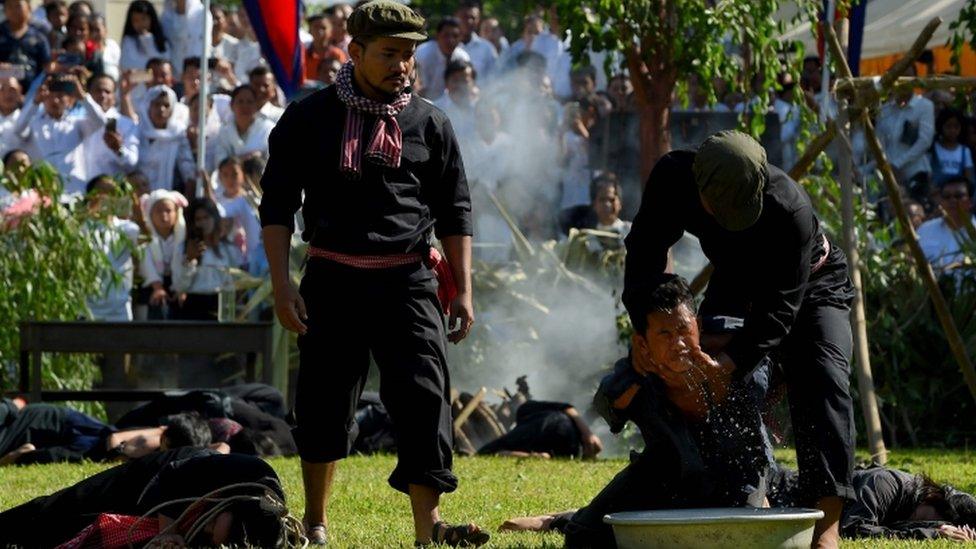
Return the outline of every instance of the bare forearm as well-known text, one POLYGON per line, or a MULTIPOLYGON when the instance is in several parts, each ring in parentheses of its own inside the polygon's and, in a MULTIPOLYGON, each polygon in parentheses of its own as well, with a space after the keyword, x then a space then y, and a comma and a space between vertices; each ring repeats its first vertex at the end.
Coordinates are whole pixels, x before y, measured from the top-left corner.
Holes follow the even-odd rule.
POLYGON ((290 284, 289 261, 289 255, 291 239, 291 231, 288 227, 281 225, 269 225, 262 228, 263 242, 268 261, 273 286, 276 290, 290 284))
POLYGON ((589 437, 592 433, 588 425, 579 413, 574 407, 570 407, 565 412, 572 420, 583 438, 589 437))
POLYGON ((452 269, 458 292, 462 294, 471 292, 471 260, 472 240, 470 236, 448 236, 441 239, 445 253, 446 258, 452 269))

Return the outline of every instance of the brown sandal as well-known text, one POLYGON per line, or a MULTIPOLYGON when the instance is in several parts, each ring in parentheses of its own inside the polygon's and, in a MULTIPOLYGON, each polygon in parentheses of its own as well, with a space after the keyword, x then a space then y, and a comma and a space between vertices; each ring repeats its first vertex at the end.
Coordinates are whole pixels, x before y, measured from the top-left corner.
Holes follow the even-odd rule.
POLYGON ((452 547, 478 547, 488 542, 491 536, 486 532, 479 530, 472 531, 473 524, 455 525, 449 525, 442 521, 438 521, 433 526, 431 538, 433 540, 429 543, 415 542, 415 547, 427 547, 430 545, 446 545, 452 547))

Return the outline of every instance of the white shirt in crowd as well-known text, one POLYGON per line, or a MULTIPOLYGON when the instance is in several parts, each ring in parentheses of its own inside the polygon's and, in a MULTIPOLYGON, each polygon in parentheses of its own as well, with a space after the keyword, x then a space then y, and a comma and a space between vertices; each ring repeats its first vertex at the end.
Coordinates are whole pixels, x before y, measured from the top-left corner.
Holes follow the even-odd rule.
POLYGON ((881 109, 877 126, 879 138, 893 168, 903 176, 909 178, 920 172, 931 173, 928 152, 932 144, 935 133, 934 122, 934 106, 931 101, 919 95, 913 95, 904 108, 900 107, 892 102, 886 103, 881 109))
POLYGON ((449 93, 445 93, 432 103, 446 114, 450 121, 456 137, 459 142, 463 142, 475 138, 477 129, 474 109, 474 105, 468 106, 464 106, 457 103, 452 99, 449 93))
POLYGON ((117 82, 120 76, 121 49, 119 44, 111 38, 107 38, 102 49, 102 60, 104 73, 112 77, 117 82))
POLYGON ((85 168, 83 177, 86 181, 96 176, 104 174, 111 176, 123 175, 131 172, 135 169, 138 162, 139 137, 136 125, 131 119, 120 114, 115 107, 104 112, 106 119, 115 119, 117 131, 122 135, 123 140, 121 149, 117 152, 109 148, 104 141, 105 130, 104 126, 87 137, 84 141, 82 147, 82 156, 85 168))
POLYGON ((19 118, 14 130, 26 146, 28 154, 35 160, 45 160, 55 168, 65 181, 65 194, 83 194, 86 182, 83 163, 81 157, 81 145, 87 137, 95 133, 104 126, 106 119, 101 107, 86 93, 80 103, 83 115, 76 117, 67 112, 59 119, 54 119, 45 112, 43 106, 37 105, 32 101, 19 118))
POLYGON ((226 158, 232 156, 241 156, 257 152, 266 158, 268 154, 268 139, 271 132, 274 128, 275 124, 269 120, 261 117, 255 117, 254 121, 243 135, 239 134, 236 124, 232 121, 222 126, 218 134, 214 161, 217 166, 226 158))
POLYGON ((591 204, 590 191, 592 176, 589 164, 588 150, 589 146, 588 140, 573 131, 564 131, 562 142, 564 155, 567 161, 562 176, 562 193, 560 201, 560 209, 564 210, 570 208, 591 204))
POLYGON ((252 263, 258 254, 262 254, 263 250, 261 238, 261 226, 255 210, 244 196, 227 198, 220 188, 216 194, 217 202, 223 209, 222 215, 227 219, 232 219, 234 224, 229 237, 243 253, 247 263, 252 263))
POLYGON ((234 66, 236 76, 240 82, 245 83, 249 82, 249 72, 259 66, 268 66, 262 55, 259 43, 248 39, 239 39, 237 46, 237 61, 234 66))
MULTIPOLYGON (((542 55, 546 60, 547 73, 552 81, 555 91, 556 81, 560 75, 560 65, 565 65, 565 60, 561 59, 564 52, 564 43, 552 33, 545 31, 534 37, 528 50, 542 55)), ((520 38, 507 49, 501 63, 503 68, 513 67, 517 56, 527 49, 524 39, 520 38)), ((568 80, 568 70, 566 76, 568 80)))
POLYGON ((138 37, 126 36, 123 37, 120 50, 120 56, 118 66, 121 71, 132 70, 144 70, 149 60, 155 58, 170 59, 169 51, 161 51, 156 47, 154 36, 149 32, 138 37))
POLYGON ((259 117, 270 121, 276 125, 279 120, 284 113, 285 109, 267 101, 261 108, 258 113, 259 117))
POLYGON ((974 165, 971 153, 968 147, 957 144, 955 148, 950 150, 945 148, 938 141, 934 145, 935 156, 941 167, 941 173, 948 175, 963 174, 965 169, 973 169, 974 165))
POLYGON ((598 223, 595 230, 618 233, 622 238, 626 238, 632 227, 632 223, 618 218, 613 223, 607 225, 598 223))
MULTIPOLYGON (((444 74, 449 61, 447 57, 440 49, 436 40, 430 40, 418 46, 415 56, 419 69, 425 96, 429 99, 435 100, 443 95, 445 88, 444 74)), ((459 46, 451 54, 450 61, 471 61, 470 57, 466 51, 459 46)))
POLYGON ((185 236, 181 240, 175 231, 167 237, 154 236, 150 244, 145 247, 140 265, 140 273, 143 280, 143 287, 148 287, 157 282, 162 283, 165 276, 172 276, 174 269, 174 265, 178 262, 182 264, 185 236))
MULTIPOLYGON (((918 228, 917 232, 920 246, 929 262, 936 268, 945 268, 953 264, 962 262, 964 256, 959 239, 968 240, 968 236, 964 228, 954 231, 950 228, 943 218, 939 217, 925 222, 918 228)), ((976 224, 976 215, 969 220, 976 224)))
POLYGON ((224 33, 221 37, 220 41, 212 46, 212 56, 216 58, 220 58, 228 60, 236 67, 238 60, 238 54, 239 40, 234 36, 224 33))
POLYGON ((200 57, 204 44, 204 9, 200 0, 186 0, 184 14, 176 13, 175 0, 166 0, 165 6, 159 21, 172 51, 170 57, 173 67, 174 76, 178 77, 182 72, 184 60, 189 57, 200 57))
POLYGON ((185 245, 176 251, 184 260, 173 262, 173 290, 180 293, 207 294, 215 294, 219 293, 220 288, 231 281, 231 277, 228 272, 228 268, 236 268, 242 263, 240 251, 232 244, 222 240, 219 245, 220 256, 209 245, 204 251, 199 259, 191 261, 185 260, 185 245))
POLYGON ((108 257, 111 264, 111 271, 102 275, 100 296, 88 298, 88 306, 94 320, 103 321, 132 321, 131 295, 134 267, 132 259, 132 249, 136 243, 140 230, 134 222, 113 217, 106 224, 97 223, 91 232, 95 243, 108 257), (116 278, 113 273, 121 274, 121 280, 116 278))
POLYGON ((20 139, 16 136, 15 127, 22 109, 17 109, 8 115, 4 115, 0 112, 0 159, 10 151, 20 146, 20 139))
POLYGON ((782 149, 782 158, 780 164, 781 169, 789 171, 797 161, 797 146, 796 142, 799 134, 801 119, 801 111, 798 105, 778 98, 774 101, 773 108, 780 123, 780 138, 782 149))
POLYGON ((472 33, 470 42, 463 43, 458 47, 465 51, 468 55, 476 73, 477 80, 480 82, 487 82, 491 77, 494 70, 498 55, 493 45, 487 41, 479 37, 476 33, 472 33))

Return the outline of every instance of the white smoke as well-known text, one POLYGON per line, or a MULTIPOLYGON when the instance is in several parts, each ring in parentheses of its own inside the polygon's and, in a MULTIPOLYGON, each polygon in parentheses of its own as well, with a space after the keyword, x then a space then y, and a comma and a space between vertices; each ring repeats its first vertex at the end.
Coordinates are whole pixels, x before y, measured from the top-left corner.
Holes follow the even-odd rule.
POLYGON ((513 70, 493 79, 481 89, 479 105, 468 121, 449 111, 456 129, 471 190, 475 222, 476 279, 498 281, 501 289, 487 290, 476 282, 476 330, 471 339, 450 350, 452 385, 462 391, 476 392, 482 385, 491 389, 506 387, 514 391, 516 378, 526 374, 532 395, 536 399, 569 401, 583 411, 588 408, 600 373, 627 350, 618 343, 616 324, 618 291, 609 286, 587 289, 574 282, 554 275, 558 260, 548 255, 539 241, 547 237, 545 227, 554 226, 557 213, 562 162, 559 144, 562 132, 560 104, 546 91, 548 78, 527 70, 513 70), (513 264, 513 233, 488 195, 493 193, 528 236, 540 259, 513 264), (491 130, 498 123, 499 132, 491 130))

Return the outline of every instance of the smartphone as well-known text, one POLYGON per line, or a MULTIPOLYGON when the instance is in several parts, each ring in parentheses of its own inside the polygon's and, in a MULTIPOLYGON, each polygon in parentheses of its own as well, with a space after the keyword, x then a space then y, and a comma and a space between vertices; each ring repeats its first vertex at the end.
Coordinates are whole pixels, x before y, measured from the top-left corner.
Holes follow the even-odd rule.
POLYGON ((77 53, 65 52, 58 55, 57 62, 60 66, 64 67, 68 67, 77 66, 83 64, 84 60, 83 56, 77 53))
POLYGON ((108 132, 113 133, 117 131, 117 118, 108 118, 105 127, 105 131, 108 132))
POLYGON ((75 83, 69 80, 63 79, 54 79, 49 85, 49 90, 53 93, 63 93, 72 94, 76 89, 75 83))
POLYGON ((153 78, 152 71, 149 69, 137 69, 139 70, 134 70, 129 73, 129 81, 135 85, 142 84, 150 82, 153 78))
POLYGON ((26 75, 26 68, 22 65, 13 65, 8 67, 0 68, 0 79, 4 79, 13 78, 19 80, 23 80, 26 75))

